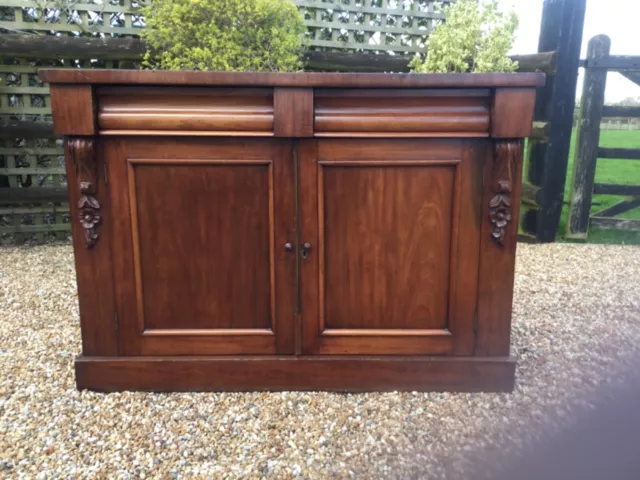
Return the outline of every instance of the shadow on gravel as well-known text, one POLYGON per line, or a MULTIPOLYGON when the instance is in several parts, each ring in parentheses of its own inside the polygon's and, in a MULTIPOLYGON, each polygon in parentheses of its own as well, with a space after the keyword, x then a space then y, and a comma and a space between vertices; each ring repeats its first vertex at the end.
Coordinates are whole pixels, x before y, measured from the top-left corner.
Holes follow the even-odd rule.
MULTIPOLYGON (((598 399, 596 408, 584 416, 581 422, 544 442, 518 458, 507 461, 500 459, 505 468, 500 475, 478 476, 474 480, 514 480, 599 480, 603 479, 618 480, 640 480, 640 377, 637 373, 623 388, 604 388, 596 393, 598 399)), ((640 368, 640 360, 635 365, 640 368)))

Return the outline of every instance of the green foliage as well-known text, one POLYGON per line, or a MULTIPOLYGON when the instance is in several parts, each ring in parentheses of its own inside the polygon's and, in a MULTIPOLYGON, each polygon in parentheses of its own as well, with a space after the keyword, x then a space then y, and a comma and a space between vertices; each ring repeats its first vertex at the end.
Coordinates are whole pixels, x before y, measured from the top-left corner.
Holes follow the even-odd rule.
POLYGON ((443 8, 447 20, 436 27, 429 37, 427 43, 427 56, 424 62, 417 55, 410 64, 411 70, 418 73, 477 72, 514 72, 518 63, 509 59, 507 54, 513 43, 518 22, 516 12, 503 13, 498 11, 498 0, 481 1, 475 0, 457 0, 456 2, 443 8))
POLYGON ((143 9, 148 28, 142 29, 142 36, 149 46, 142 65, 148 68, 175 70, 260 71, 296 71, 302 68, 301 58, 305 28, 302 15, 290 0, 152 0, 151 4, 143 9))

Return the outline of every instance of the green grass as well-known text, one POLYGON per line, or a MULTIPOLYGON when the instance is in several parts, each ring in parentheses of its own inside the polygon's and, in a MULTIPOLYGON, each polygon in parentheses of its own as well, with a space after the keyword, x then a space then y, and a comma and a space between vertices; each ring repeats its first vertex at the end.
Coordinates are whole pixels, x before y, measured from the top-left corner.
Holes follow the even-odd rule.
MULTIPOLYGON (((597 159, 595 183, 628 184, 640 185, 640 160, 597 159)), ((640 130, 602 130, 600 137, 600 147, 629 148, 640 148, 640 130)), ((620 231, 597 229, 589 229, 588 243, 640 244, 640 232, 620 231)), ((573 168, 575 141, 575 129, 572 137, 567 176, 565 187, 565 200, 557 236, 558 241, 564 241, 570 196, 573 168)), ((625 197, 606 195, 594 195, 591 211, 591 215, 625 199, 625 197)), ((621 218, 640 219, 640 207, 619 216, 621 218)))

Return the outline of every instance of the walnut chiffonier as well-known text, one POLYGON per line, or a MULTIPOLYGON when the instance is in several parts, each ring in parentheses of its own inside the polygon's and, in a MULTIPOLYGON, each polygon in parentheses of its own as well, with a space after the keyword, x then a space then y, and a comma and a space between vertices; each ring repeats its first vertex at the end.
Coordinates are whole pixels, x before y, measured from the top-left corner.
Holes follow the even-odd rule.
POLYGON ((515 363, 509 352, 514 266, 524 138, 531 132, 535 88, 545 83, 543 74, 432 74, 227 73, 56 69, 39 71, 41 79, 50 83, 55 131, 64 136, 82 333, 82 353, 75 365, 78 388, 104 391, 399 390, 510 391, 514 385, 515 363))

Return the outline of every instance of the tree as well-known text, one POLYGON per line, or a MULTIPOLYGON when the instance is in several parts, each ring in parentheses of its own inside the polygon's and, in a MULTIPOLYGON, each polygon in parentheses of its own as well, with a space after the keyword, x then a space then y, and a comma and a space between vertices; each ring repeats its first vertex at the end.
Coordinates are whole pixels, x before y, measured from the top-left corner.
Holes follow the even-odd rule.
POLYGON ((146 68, 233 71, 296 71, 302 68, 302 40, 305 30, 303 17, 290 0, 154 0, 142 10, 148 26, 140 33, 149 47, 143 63, 146 68))
POLYGON ((513 12, 506 13, 498 12, 498 0, 493 0, 480 3, 476 0, 460 0, 443 8, 447 20, 435 28, 428 39, 426 60, 423 62, 421 57, 416 56, 410 64, 412 71, 420 73, 427 72, 437 73, 458 72, 514 72, 517 68, 517 62, 512 61, 507 55, 513 44, 518 23, 517 15, 513 12))

